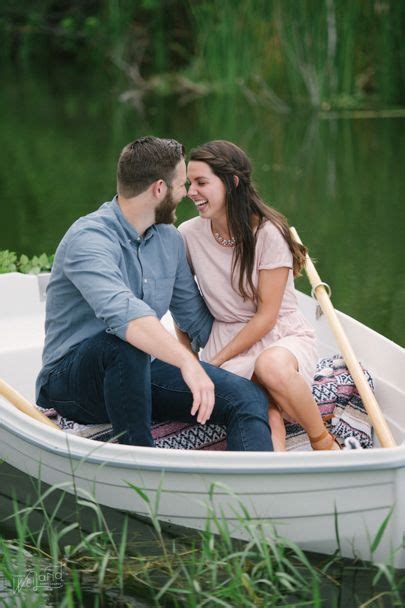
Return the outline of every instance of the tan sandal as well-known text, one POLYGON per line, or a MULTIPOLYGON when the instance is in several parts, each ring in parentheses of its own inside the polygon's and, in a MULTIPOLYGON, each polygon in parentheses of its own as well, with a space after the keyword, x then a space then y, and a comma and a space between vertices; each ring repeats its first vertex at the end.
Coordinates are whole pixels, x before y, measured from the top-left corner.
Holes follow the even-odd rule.
POLYGON ((324 451, 335 450, 334 445, 339 446, 337 451, 341 449, 339 444, 333 435, 325 428, 323 432, 319 435, 315 437, 308 436, 311 446, 313 450, 318 451, 322 450, 324 451), (324 439, 329 438, 329 442, 323 447, 317 447, 313 445, 318 443, 324 439))

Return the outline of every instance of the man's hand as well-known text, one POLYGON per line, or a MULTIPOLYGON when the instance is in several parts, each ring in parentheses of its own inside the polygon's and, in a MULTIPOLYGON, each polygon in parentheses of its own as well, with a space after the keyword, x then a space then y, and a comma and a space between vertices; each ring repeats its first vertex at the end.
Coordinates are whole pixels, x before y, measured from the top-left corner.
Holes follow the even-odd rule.
POLYGON ((187 357, 187 361, 180 366, 180 370, 183 378, 193 395, 193 402, 191 413, 194 416, 198 411, 197 421, 202 424, 209 420, 215 403, 214 385, 198 361, 191 357, 187 357))

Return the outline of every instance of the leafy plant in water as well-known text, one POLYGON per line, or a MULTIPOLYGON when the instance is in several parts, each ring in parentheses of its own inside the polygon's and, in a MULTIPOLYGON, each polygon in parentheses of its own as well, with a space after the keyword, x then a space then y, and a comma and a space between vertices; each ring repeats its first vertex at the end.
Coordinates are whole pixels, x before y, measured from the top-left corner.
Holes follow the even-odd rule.
POLYGON ((11 272, 20 272, 26 274, 38 274, 44 271, 50 271, 53 263, 54 255, 48 255, 44 253, 38 256, 35 255, 31 258, 24 254, 23 254, 18 258, 16 253, 8 250, 0 251, 0 274, 11 272))
POLYGON ((37 274, 42 271, 49 271, 52 265, 54 256, 48 256, 45 252, 39 256, 33 256, 30 260, 26 255, 22 254, 18 262, 18 268, 19 272, 29 274, 37 274))
POLYGON ((4 273, 13 272, 17 271, 17 267, 16 263, 17 259, 17 256, 15 252, 11 252, 8 250, 0 251, 0 273, 4 273))
MULTIPOLYGON (((115 587, 113 601, 116 606, 120 597, 146 597, 152 605, 191 606, 275 606, 315 606, 336 605, 340 586, 350 571, 366 573, 371 583, 361 593, 374 594, 370 601, 363 596, 358 598, 364 607, 374 605, 374 600, 391 600, 393 606, 400 606, 405 584, 405 578, 388 565, 347 565, 337 554, 331 558, 319 558, 316 564, 295 544, 279 536, 273 528, 252 519, 247 510, 225 486, 214 485, 209 496, 206 530, 191 538, 174 538, 163 534, 154 510, 158 505, 163 489, 159 488, 156 498, 153 502, 141 488, 128 484, 147 506, 156 535, 153 552, 145 542, 139 545, 129 541, 126 519, 119 544, 115 542, 101 509, 88 492, 81 490, 75 499, 96 515, 96 530, 92 532, 82 530, 79 523, 74 521, 65 527, 58 512, 63 503, 58 499, 50 514, 46 509, 46 501, 57 490, 66 490, 66 483, 47 490, 28 508, 19 510, 16 504, 14 515, 17 539, 12 541, 0 538, 0 573, 7 582, 6 588, 10 589, 13 576, 29 563, 38 571, 47 566, 44 560, 63 567, 65 586, 57 600, 60 606, 88 606, 85 588, 94 587, 94 593, 104 592, 115 587), (222 506, 217 510, 215 494, 219 490, 223 499, 227 493, 237 504, 232 516, 234 524, 240 526, 247 540, 239 541, 232 538, 222 506), (31 514, 42 513, 42 527, 34 534, 28 525, 31 514), (80 536, 74 546, 66 544, 66 535, 72 530, 80 536)), ((46 593, 34 599, 29 589, 23 589, 19 605, 41 606, 46 604, 46 593)), ((384 521, 373 542, 372 550, 378 543, 386 525, 384 521)))

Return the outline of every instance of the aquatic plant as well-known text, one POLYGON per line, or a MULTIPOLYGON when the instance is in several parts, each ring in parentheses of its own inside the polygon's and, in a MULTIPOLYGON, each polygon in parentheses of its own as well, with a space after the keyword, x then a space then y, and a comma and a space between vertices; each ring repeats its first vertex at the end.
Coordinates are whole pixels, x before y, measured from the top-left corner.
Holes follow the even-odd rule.
POLYGON ((246 0, 239 2, 228 0, 168 0, 164 3, 157 0, 104 0, 98 3, 85 3, 73 0, 62 8, 57 8, 54 2, 33 3, 27 0, 17 3, 5 0, 0 7, 0 30, 4 63, 23 65, 30 68, 49 64, 50 55, 61 64, 75 62, 77 68, 97 66, 97 70, 112 74, 115 69, 125 74, 131 88, 120 98, 142 106, 145 93, 153 91, 166 95, 174 92, 183 101, 212 92, 221 93, 237 91, 253 104, 260 104, 285 113, 290 106, 303 106, 326 110, 404 103, 405 93, 403 26, 405 4, 396 0, 357 2, 350 0, 313 0, 309 2, 290 0, 246 0))
MULTIPOLYGON (((405 575, 388 564, 369 564, 344 560, 338 552, 330 557, 305 554, 297 545, 278 535, 274 528, 255 521, 241 503, 236 513, 239 524, 247 535, 247 541, 238 541, 232 538, 226 518, 214 507, 215 483, 211 488, 206 527, 202 532, 171 531, 168 535, 153 513, 163 495, 159 491, 154 504, 141 488, 132 488, 144 501, 151 516, 150 525, 142 521, 137 523, 148 530, 148 539, 133 537, 133 520, 130 515, 122 517, 120 530, 110 529, 104 511, 90 493, 80 490, 76 496, 76 508, 64 507, 66 484, 43 490, 38 482, 36 490, 40 496, 27 508, 15 502, 12 515, 15 531, 15 539, 0 536, 0 575, 4 579, 1 595, 9 606, 39 606, 55 604, 59 606, 79 606, 98 605, 96 598, 100 593, 104 605, 120 605, 130 598, 141 598, 151 606, 274 606, 315 607, 339 605, 343 585, 351 587, 350 593, 356 606, 401 606, 405 587, 405 575), (45 571, 49 573, 48 584, 39 585, 40 575, 45 571), (31 578, 22 577, 28 570, 31 578), (18 595, 15 590, 19 580, 20 584, 18 595)), ((376 548, 384 532, 387 519, 370 541, 372 550, 376 548)))
POLYGON ((231 0, 224 0, 220 2, 190 3, 191 24, 194 32, 194 52, 190 58, 190 65, 184 72, 191 80, 204 84, 207 92, 226 93, 240 92, 253 102, 260 100, 270 102, 279 110, 287 110, 287 104, 281 101, 271 88, 271 80, 272 64, 276 65, 279 60, 274 43, 274 3, 267 0, 247 0, 238 4, 231 0))
POLYGON ((50 271, 53 261, 54 255, 48 255, 43 252, 40 256, 35 255, 31 258, 24 254, 21 254, 19 258, 15 252, 7 250, 2 250, 0 253, 0 274, 11 272, 20 272, 26 274, 38 274, 45 271, 50 271))

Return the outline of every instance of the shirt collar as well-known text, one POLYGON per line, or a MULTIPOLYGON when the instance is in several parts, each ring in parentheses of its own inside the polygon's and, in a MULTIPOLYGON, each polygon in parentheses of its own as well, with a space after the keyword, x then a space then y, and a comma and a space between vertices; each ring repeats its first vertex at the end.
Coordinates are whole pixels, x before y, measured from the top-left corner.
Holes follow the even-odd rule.
POLYGON ((120 224, 124 230, 127 237, 130 242, 134 241, 139 243, 139 240, 148 240, 156 231, 156 225, 154 224, 147 229, 142 237, 134 227, 128 222, 123 214, 118 201, 118 197, 116 194, 112 201, 112 207, 117 218, 120 224))

